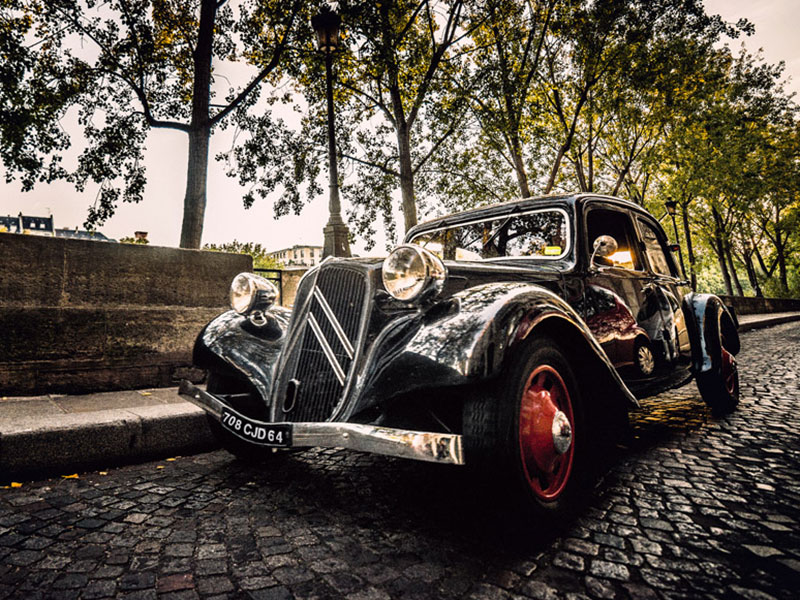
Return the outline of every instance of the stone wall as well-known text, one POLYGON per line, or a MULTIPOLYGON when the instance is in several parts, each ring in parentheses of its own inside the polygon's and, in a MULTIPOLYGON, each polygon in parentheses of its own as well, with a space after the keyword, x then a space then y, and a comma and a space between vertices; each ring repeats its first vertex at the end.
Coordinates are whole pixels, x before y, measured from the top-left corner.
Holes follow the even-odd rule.
POLYGON ((761 298, 753 297, 725 296, 720 296, 724 303, 735 310, 736 314, 742 315, 772 313, 791 312, 800 311, 800 299, 761 298))
POLYGON ((0 396, 52 393, 80 393, 105 390, 168 386, 185 376, 196 380, 203 375, 191 367, 191 350, 197 334, 209 320, 227 308, 229 283, 236 273, 252 269, 252 258, 244 255, 0 233, 0 396))
POLYGON ((297 287, 301 278, 309 269, 309 267, 287 267, 282 270, 281 281, 281 305, 288 308, 292 307, 296 295, 297 287))

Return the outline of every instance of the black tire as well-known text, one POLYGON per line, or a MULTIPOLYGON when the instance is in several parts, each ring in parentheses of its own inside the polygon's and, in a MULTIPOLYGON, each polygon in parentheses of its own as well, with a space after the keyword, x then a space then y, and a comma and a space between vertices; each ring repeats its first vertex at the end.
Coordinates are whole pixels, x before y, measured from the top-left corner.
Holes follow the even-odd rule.
POLYGON ((738 405, 740 397, 739 375, 734 353, 738 351, 738 340, 728 340, 723 333, 724 329, 721 322, 722 314, 718 313, 716 327, 711 333, 716 339, 707 341, 707 347, 711 348, 716 354, 712 362, 712 367, 709 371, 698 373, 696 379, 698 389, 704 401, 711 408, 713 415, 722 416, 729 414, 735 410, 738 405))
POLYGON ((734 357, 723 348, 723 353, 718 365, 714 366, 710 371, 697 374, 696 379, 698 389, 704 401, 711 408, 713 415, 723 416, 731 413, 737 408, 740 396, 738 368, 734 357))
POLYGON ((464 402, 464 447, 466 464, 477 467, 492 486, 497 485, 504 491, 497 497, 509 499, 513 506, 535 517, 571 514, 579 505, 584 492, 593 478, 593 470, 590 465, 591 445, 582 393, 565 352, 552 338, 541 335, 533 338, 513 357, 494 387, 495 393, 480 393, 464 402), (566 417, 571 431, 569 448, 561 453, 556 449, 553 434, 553 406, 566 417))
MULTIPOLYGON (((272 458, 281 453, 272 448, 255 445, 244 440, 224 429, 218 420, 211 415, 207 415, 209 427, 215 438, 225 450, 232 454, 241 461, 249 463, 260 463, 272 458)), ((207 388, 208 393, 221 395, 240 392, 243 388, 240 381, 213 373, 209 373, 207 388)), ((230 407, 247 415, 248 411, 236 406, 230 407)), ((255 414, 252 418, 258 418, 255 414)))

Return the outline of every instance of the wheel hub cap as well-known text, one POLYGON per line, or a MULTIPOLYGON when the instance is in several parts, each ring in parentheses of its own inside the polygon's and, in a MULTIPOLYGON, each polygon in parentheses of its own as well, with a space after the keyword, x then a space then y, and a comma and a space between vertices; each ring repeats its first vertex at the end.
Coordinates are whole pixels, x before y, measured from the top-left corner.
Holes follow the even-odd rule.
POLYGON ((569 450, 572 440, 572 428, 566 415, 562 411, 558 410, 554 416, 551 429, 553 438, 553 444, 555 449, 558 454, 564 454, 569 450))
POLYGON ((519 438, 523 470, 533 493, 543 500, 550 501, 558 497, 565 487, 571 471, 574 450, 573 441, 572 407, 568 391, 562 378, 554 368, 544 365, 534 369, 527 381, 520 403, 519 438))
POLYGON ((727 392, 732 395, 736 393, 737 381, 737 368, 736 361, 733 355, 723 348, 722 351, 722 368, 721 370, 727 392))

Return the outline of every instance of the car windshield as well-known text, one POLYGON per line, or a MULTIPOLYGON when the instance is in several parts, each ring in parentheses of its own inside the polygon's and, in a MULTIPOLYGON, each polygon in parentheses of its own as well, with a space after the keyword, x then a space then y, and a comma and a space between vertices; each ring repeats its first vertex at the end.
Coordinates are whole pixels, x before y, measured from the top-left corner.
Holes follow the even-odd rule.
POLYGON ((547 260, 557 260, 566 256, 570 248, 569 231, 566 211, 554 208, 509 215, 487 220, 483 220, 444 227, 420 233, 409 241, 423 247, 445 260, 482 260, 525 257, 547 260))

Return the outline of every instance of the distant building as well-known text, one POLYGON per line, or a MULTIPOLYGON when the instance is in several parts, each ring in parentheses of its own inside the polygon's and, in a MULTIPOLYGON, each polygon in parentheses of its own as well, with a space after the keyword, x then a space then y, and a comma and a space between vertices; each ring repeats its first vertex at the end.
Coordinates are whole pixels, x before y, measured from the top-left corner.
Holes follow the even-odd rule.
POLYGON ((21 233, 21 223, 19 217, 4 216, 0 216, 0 232, 5 233, 21 233))
POLYGON ((11 233, 90 240, 99 241, 115 241, 108 238, 101 233, 83 230, 79 230, 77 227, 73 229, 58 229, 54 228, 54 220, 53 216, 44 217, 34 216, 26 216, 21 213, 17 216, 0 216, 0 233, 11 233))
POLYGON ((313 266, 319 263, 322 258, 322 246, 295 245, 290 248, 283 249, 269 253, 268 256, 283 264, 285 266, 313 266))
POLYGON ((115 240, 109 238, 100 232, 93 231, 79 230, 77 227, 73 229, 56 229, 55 232, 56 237, 88 240, 97 241, 114 242, 115 240))
POLYGON ((10 216, 0 217, 0 232, 29 234, 33 235, 54 236, 54 224, 52 215, 48 217, 28 216, 20 214, 15 217, 10 216))

